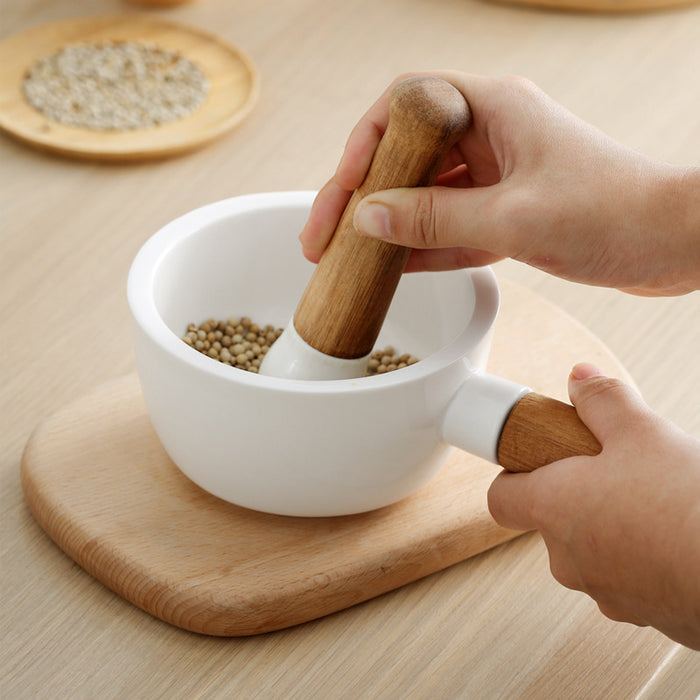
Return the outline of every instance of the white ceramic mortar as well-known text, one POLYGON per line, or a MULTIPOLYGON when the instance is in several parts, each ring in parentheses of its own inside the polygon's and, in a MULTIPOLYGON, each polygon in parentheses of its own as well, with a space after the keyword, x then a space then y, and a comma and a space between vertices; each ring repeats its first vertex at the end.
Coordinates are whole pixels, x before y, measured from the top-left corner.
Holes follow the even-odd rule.
POLYGON ((235 369, 197 352, 181 340, 190 322, 200 323, 210 317, 248 316, 258 323, 287 326, 314 268, 303 258, 298 238, 316 193, 286 192, 235 197, 197 209, 171 222, 149 239, 135 258, 128 278, 128 298, 133 320, 138 373, 152 424, 171 459, 190 479, 214 495, 241 506, 284 515, 325 516, 361 512, 396 502, 423 486, 440 470, 453 444, 495 462, 498 437, 509 410, 529 389, 484 373, 499 297, 496 279, 489 268, 403 275, 377 344, 390 345, 421 358, 419 363, 391 373, 357 379, 307 381, 263 376, 235 369))

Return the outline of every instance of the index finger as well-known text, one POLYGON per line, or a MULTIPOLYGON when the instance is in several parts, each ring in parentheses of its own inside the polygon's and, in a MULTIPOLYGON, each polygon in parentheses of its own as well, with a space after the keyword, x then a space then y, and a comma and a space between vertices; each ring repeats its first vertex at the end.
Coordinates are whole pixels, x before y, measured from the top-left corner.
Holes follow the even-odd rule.
POLYGON ((318 262, 330 239, 353 193, 364 181, 379 143, 386 129, 389 119, 389 109, 390 95, 396 80, 372 106, 354 127, 348 139, 338 167, 329 182, 318 192, 305 225, 299 236, 305 256, 313 262, 318 262))
POLYGON ((520 530, 524 531, 536 529, 536 522, 532 512, 533 496, 532 488, 534 473, 512 473, 504 471, 495 478, 488 490, 487 497, 489 511, 496 522, 503 527, 514 530, 520 530))
POLYGON ((389 106, 392 84, 365 114, 352 130, 346 144, 340 162, 332 179, 342 188, 351 192, 358 188, 363 182, 368 171, 378 145, 386 130, 389 119, 389 106))

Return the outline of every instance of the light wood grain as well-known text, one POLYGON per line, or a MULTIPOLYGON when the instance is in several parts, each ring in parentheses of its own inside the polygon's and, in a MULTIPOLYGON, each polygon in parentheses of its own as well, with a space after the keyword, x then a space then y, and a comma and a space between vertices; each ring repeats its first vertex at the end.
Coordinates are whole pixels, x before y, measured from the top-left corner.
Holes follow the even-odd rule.
MULTIPOLYGON (((56 413, 35 431, 25 450, 22 462, 22 488, 31 510, 48 535, 75 561, 115 592, 146 611, 174 625, 205 634, 235 636, 262 633, 298 624, 345 608, 394 589, 502 543, 520 534, 500 527, 490 517, 486 503, 487 489, 499 470, 496 466, 456 449, 441 473, 427 486, 398 504, 365 514, 333 518, 294 518, 255 513, 212 497, 183 476, 169 460, 152 428, 134 375, 108 383, 56 413)), ((497 372, 523 376, 547 390, 558 390, 558 381, 547 375, 535 376, 530 369, 529 356, 572 357, 577 351, 597 356, 621 374, 625 370, 598 340, 565 314, 526 290, 505 284, 504 296, 509 308, 498 324, 493 351, 497 372), (525 335, 514 336, 508 320, 526 316, 528 326, 513 325, 525 335), (514 355, 507 350, 517 341, 528 351, 514 355)))
MULTIPOLYGON (((1 603, 0 695, 11 698, 321 698, 692 698, 700 691, 698 654, 682 649, 654 631, 607 621, 584 595, 561 588, 550 576, 546 550, 538 534, 526 535, 387 594, 322 619, 271 634, 239 639, 221 639, 189 634, 140 611, 88 575, 48 539, 27 508, 19 481, 20 454, 38 422, 105 382, 135 370, 124 284, 131 260, 146 238, 171 219, 202 204, 241 193, 321 187, 335 169, 349 131, 364 111, 400 72, 447 66, 483 74, 525 74, 571 110, 630 147, 675 164, 700 163, 700 98, 696 89, 700 50, 700 7, 636 15, 573 14, 472 0, 414 3, 396 0, 331 3, 312 0, 222 2, 206 0, 167 10, 163 16, 217 34, 251 55, 265 85, 254 113, 230 133, 184 158, 113 166, 54 157, 0 135, 0 415, 1 603)), ((497 264, 497 276, 525 285, 565 310, 600 338, 621 361, 650 405, 688 431, 700 436, 697 390, 700 380, 699 294, 669 299, 647 299, 566 283, 516 263, 497 264)), ((140 14, 121 0, 46 2, 42 0, 4 0, 0 5, 0 31, 5 37, 35 25, 90 14, 140 14)), ((566 377, 574 361, 603 361, 577 352, 571 357, 528 358, 534 372, 558 380, 558 399, 566 400, 566 377)), ((509 319, 512 329, 528 319, 509 319)))
POLYGON ((213 34, 156 18, 137 16, 112 16, 71 19, 30 28, 0 42, 0 129, 34 147, 77 158, 117 161, 129 161, 172 156, 186 152, 210 142, 235 126, 250 113, 258 97, 258 75, 250 59, 239 49, 213 34), (109 43, 125 41, 151 43, 163 49, 175 52, 190 60, 202 70, 210 85, 204 104, 185 118, 147 129, 101 131, 69 126, 47 118, 30 104, 24 95, 22 85, 25 76, 36 61, 51 55, 68 45, 109 43))
POLYGON ((150 425, 135 375, 108 383, 56 415, 42 426, 27 447, 22 465, 23 490, 34 515, 53 540, 82 567, 115 592, 152 615, 190 631, 221 636, 251 635, 288 627, 338 611, 420 578, 519 535, 498 527, 489 516, 484 495, 498 468, 457 452, 436 481, 418 495, 397 505, 362 515, 333 518, 295 518, 270 515, 239 508, 207 494, 181 474, 166 455, 150 425))

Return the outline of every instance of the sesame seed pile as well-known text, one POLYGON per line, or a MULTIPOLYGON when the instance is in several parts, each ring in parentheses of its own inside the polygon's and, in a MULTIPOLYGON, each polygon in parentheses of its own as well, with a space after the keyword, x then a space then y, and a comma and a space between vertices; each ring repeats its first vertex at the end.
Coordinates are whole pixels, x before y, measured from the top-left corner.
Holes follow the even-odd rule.
POLYGON ((23 83, 24 93, 31 105, 51 119, 67 125, 101 131, 112 130, 123 131, 153 127, 186 117, 202 105, 209 91, 209 82, 200 69, 193 63, 176 52, 162 49, 148 43, 128 42, 109 42, 97 44, 79 44, 67 46, 55 53, 38 61, 29 71, 23 83))
MULTIPOLYGON (((190 322, 183 340, 190 346, 213 359, 236 368, 257 373, 264 356, 275 341, 282 333, 283 329, 268 325, 262 326, 254 322, 248 317, 232 317, 227 320, 210 319, 198 325, 190 322)), ((366 377, 396 370, 418 362, 418 359, 409 354, 398 354, 391 345, 382 349, 374 351, 369 359, 366 377)))

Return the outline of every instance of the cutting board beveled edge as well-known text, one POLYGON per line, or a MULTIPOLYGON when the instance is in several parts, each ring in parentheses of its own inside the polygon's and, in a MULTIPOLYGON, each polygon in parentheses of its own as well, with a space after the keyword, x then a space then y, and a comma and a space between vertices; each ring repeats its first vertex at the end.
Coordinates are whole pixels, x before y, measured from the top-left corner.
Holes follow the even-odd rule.
MULTIPOLYGON (((186 478, 168 458, 151 426, 135 374, 109 382, 58 411, 38 426, 27 443, 20 468, 25 497, 37 521, 62 550, 94 577, 127 600, 160 619, 187 630, 210 635, 241 636, 277 630, 330 614, 407 584, 522 534, 499 527, 488 513, 485 493, 500 468, 457 449, 435 479, 415 494, 397 504, 368 513, 332 518, 297 518, 260 513, 232 505, 207 493, 186 478)), ((560 398, 568 370, 575 361, 587 359, 627 379, 625 371, 597 338, 565 313, 532 292, 501 281, 503 305, 495 331, 489 370, 560 398)))

